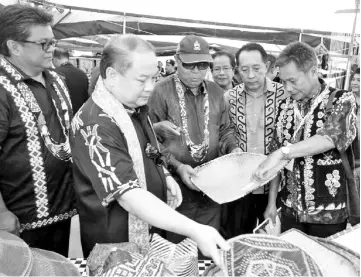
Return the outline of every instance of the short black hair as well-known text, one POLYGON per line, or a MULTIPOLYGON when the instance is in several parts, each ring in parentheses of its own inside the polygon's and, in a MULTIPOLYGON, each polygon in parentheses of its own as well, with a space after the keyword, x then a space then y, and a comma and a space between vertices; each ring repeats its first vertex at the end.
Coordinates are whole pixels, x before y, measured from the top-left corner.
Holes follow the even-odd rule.
POLYGON ((360 68, 358 68, 356 69, 354 74, 360 74, 360 68))
POLYGON ((68 51, 62 48, 56 48, 53 53, 53 57, 58 59, 62 59, 65 58, 69 60, 70 56, 68 51))
POLYGON ((270 62, 270 68, 274 67, 276 64, 276 58, 275 56, 271 54, 267 54, 267 61, 270 62))
POLYGON ((30 34, 30 28, 37 25, 42 25, 46 26, 52 24, 53 16, 44 10, 28 5, 17 4, 6 6, 0 10, 0 54, 3 54, 5 56, 11 56, 7 45, 8 40, 20 41, 27 40, 30 34))
POLYGON ((266 65, 267 61, 267 53, 263 47, 260 44, 256 43, 248 43, 244 45, 237 51, 236 56, 236 62, 238 66, 239 64, 239 55, 244 51, 256 51, 260 52, 262 59, 262 60, 266 65))
POLYGON ((175 61, 173 59, 169 59, 165 61, 167 62, 165 63, 168 63, 172 65, 173 66, 175 66, 175 61))
MULTIPOLYGON (((227 51, 221 50, 220 51, 216 51, 212 56, 213 61, 216 57, 223 56, 227 56, 229 58, 230 62, 232 68, 235 68, 236 64, 235 60, 235 56, 231 53, 227 51)), ((213 70, 213 63, 211 63, 210 66, 211 70, 213 70)))

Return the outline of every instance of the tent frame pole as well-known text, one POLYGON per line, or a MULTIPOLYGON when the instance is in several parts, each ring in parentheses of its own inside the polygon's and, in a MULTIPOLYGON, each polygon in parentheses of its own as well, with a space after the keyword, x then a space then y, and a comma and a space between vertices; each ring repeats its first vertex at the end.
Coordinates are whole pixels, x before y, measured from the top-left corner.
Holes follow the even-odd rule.
POLYGON ((124 11, 123 24, 123 35, 127 34, 126 33, 126 14, 124 11))
POLYGON ((347 64, 346 78, 344 88, 346 90, 348 90, 350 81, 351 67, 351 60, 353 55, 353 51, 355 39, 355 34, 357 19, 358 10, 359 6, 359 0, 355 0, 356 9, 354 21, 353 26, 351 41, 349 48, 349 50, 347 64))

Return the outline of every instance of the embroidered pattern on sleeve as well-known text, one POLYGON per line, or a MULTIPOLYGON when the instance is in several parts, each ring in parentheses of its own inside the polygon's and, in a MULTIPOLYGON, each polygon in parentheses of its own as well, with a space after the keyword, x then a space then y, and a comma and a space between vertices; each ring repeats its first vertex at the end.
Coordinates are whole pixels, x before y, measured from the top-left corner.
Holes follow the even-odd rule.
POLYGON ((110 152, 107 148, 102 145, 101 140, 102 139, 98 134, 98 129, 99 125, 97 124, 92 127, 88 126, 86 128, 86 132, 83 128, 80 131, 85 141, 85 145, 89 147, 89 156, 93 165, 97 168, 98 175, 104 187, 105 192, 110 194, 103 200, 102 205, 106 206, 113 200, 115 194, 122 194, 126 191, 133 188, 139 187, 138 180, 130 181, 126 184, 122 184, 118 178, 115 172, 116 168, 112 165, 111 161, 110 152))

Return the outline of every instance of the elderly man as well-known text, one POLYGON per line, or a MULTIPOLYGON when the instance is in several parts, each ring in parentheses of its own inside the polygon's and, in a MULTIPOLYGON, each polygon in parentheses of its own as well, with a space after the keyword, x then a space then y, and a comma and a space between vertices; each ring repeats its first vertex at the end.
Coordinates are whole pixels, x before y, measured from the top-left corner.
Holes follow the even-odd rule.
MULTIPOLYGON (((242 78, 243 83, 225 93, 225 98, 231 123, 236 128, 236 137, 239 147, 245 152, 250 152, 268 155, 268 146, 272 138, 275 118, 275 111, 280 101, 286 97, 282 84, 273 82, 266 77, 270 64, 267 60, 267 53, 260 44, 254 43, 250 43, 245 45, 237 51, 236 58, 238 69, 242 78)), ((247 196, 226 205, 228 216, 224 227, 227 237, 233 237, 243 233, 251 233, 256 226, 257 222, 263 222, 263 214, 268 202, 268 186, 266 185, 247 196)))
POLYGON ((51 26, 52 16, 43 10, 24 5, 11 5, 3 8, 0 12, 0 52, 3 56, 0 60, 0 158, 1 162, 0 181, 0 229, 20 235, 23 240, 33 247, 54 251, 67 257, 68 251, 71 217, 77 212, 74 208, 75 201, 71 175, 71 154, 68 136, 72 114, 71 104, 67 88, 58 74, 51 70, 53 51, 56 44, 51 26))
MULTIPOLYGON (((149 102, 150 114, 156 132, 163 145, 172 155, 169 162, 172 174, 180 184, 183 195, 183 204, 178 208, 179 212, 198 222, 220 229, 220 205, 216 203, 199 191, 191 181, 191 177, 197 174, 193 168, 216 158, 221 154, 225 154, 240 150, 237 146, 230 124, 223 98, 224 91, 214 83, 205 80, 206 73, 212 60, 207 42, 203 38, 191 35, 184 38, 180 41, 175 57, 178 65, 178 73, 164 80, 156 85, 149 102)), ((174 242, 180 241, 183 237, 170 233, 167 238, 174 242)))
POLYGON ((230 89, 234 87, 235 85, 233 82, 234 72, 235 66, 236 64, 234 55, 226 51, 216 51, 212 56, 213 60, 213 64, 211 66, 212 75, 214 82, 218 84, 225 92, 230 89))
POLYGON ((70 63, 69 58, 70 58, 69 53, 67 50, 60 48, 55 48, 53 55, 53 63, 56 68, 56 72, 60 74, 65 77, 65 82, 69 91, 70 97, 72 104, 74 114, 78 111, 81 106, 85 103, 88 98, 88 93, 89 81, 87 76, 84 71, 75 67, 74 65, 70 63))
POLYGON ((147 114, 147 101, 154 87, 154 78, 158 70, 154 48, 147 42, 134 35, 115 36, 105 47, 100 64, 101 76, 91 97, 76 114, 72 123, 72 134, 71 143, 74 160, 74 180, 79 209, 83 253, 87 257, 96 243, 136 242, 145 252, 149 245, 149 232, 163 233, 158 228, 178 233, 193 239, 204 254, 211 257, 219 264, 216 244, 224 249, 228 246, 215 229, 192 221, 175 211, 164 202, 168 202, 174 208, 181 203, 181 195, 178 185, 168 173, 164 173, 164 159, 158 150, 157 141, 147 114))
MULTIPOLYGON (((277 62, 284 88, 291 96, 280 103, 275 125, 275 136, 271 147, 274 151, 254 174, 256 179, 263 179, 271 172, 292 160, 285 170, 285 181, 281 196, 282 204, 281 231, 283 232, 291 228, 296 228, 312 236, 327 237, 345 229, 348 215, 347 210, 347 191, 354 188, 347 186, 346 181, 350 176, 346 175, 346 168, 343 164, 343 154, 350 146, 356 135, 356 108, 355 99, 352 93, 331 88, 322 80, 318 78, 317 65, 317 60, 314 50, 305 43, 296 42, 290 44, 281 52, 277 62)), ((279 176, 272 181, 265 217, 274 218, 276 211, 275 203, 279 185, 279 176)))

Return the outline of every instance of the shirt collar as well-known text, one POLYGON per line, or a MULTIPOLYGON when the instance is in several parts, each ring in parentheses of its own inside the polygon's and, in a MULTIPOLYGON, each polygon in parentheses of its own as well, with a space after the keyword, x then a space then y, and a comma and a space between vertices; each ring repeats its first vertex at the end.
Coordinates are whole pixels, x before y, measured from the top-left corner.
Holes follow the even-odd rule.
POLYGON ((131 108, 123 104, 123 105, 125 109, 129 115, 138 115, 145 114, 147 113, 149 109, 148 105, 146 105, 136 108, 131 108))
MULTIPOLYGON (((22 82, 28 80, 34 80, 20 69, 14 65, 9 61, 6 58, 2 57, 0 61, 0 65, 3 71, 5 71, 9 78, 11 78, 14 83, 22 82)), ((53 80, 54 78, 49 72, 48 70, 44 70, 43 72, 45 80, 53 80)))
MULTIPOLYGON (((198 92, 202 93, 200 94, 205 94, 206 88, 205 80, 204 82, 203 80, 198 89, 198 92)), ((187 91, 193 94, 191 91, 191 89, 179 78, 180 81, 182 85, 185 90, 186 93, 187 91)))

